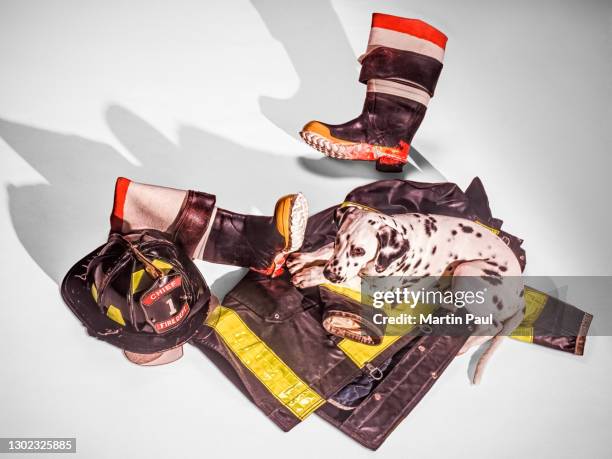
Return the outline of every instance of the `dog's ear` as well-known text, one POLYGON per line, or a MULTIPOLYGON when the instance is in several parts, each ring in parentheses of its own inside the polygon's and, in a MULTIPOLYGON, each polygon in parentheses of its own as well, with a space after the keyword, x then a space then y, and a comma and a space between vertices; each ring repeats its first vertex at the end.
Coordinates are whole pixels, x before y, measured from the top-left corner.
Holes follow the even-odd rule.
POLYGON ((334 221, 339 229, 342 225, 342 224, 347 217, 351 215, 355 215, 359 209, 355 206, 345 206, 343 207, 339 207, 335 210, 334 215, 334 221))
POLYGON ((378 252, 375 259, 375 268, 376 272, 380 273, 386 270, 390 265, 392 263, 399 258, 410 249, 410 245, 407 239, 403 238, 399 232, 386 224, 377 232, 376 237, 378 241, 378 252))

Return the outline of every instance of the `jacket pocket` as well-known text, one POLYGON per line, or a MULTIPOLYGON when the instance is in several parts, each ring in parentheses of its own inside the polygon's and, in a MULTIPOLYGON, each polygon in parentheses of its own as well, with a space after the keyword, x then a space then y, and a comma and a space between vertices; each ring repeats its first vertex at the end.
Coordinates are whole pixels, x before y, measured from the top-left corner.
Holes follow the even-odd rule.
POLYGON ((314 301, 306 297, 296 288, 292 284, 281 278, 269 278, 255 272, 250 271, 243 280, 227 295, 246 307, 262 320, 273 323, 281 323, 289 320, 295 315, 313 307, 317 304, 314 301))

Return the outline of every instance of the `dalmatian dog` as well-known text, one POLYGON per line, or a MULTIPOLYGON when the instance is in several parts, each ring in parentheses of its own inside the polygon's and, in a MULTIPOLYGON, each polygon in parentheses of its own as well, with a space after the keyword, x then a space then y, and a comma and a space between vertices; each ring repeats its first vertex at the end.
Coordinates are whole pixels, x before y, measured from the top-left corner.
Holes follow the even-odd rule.
POLYGON ((294 253, 287 261, 293 284, 299 288, 306 288, 330 282, 358 290, 362 276, 376 277, 399 276, 403 278, 448 280, 452 290, 474 291, 474 281, 483 283, 486 297, 482 304, 465 305, 467 312, 479 316, 493 316, 493 323, 480 328, 470 336, 460 351, 459 356, 469 349, 491 341, 477 363, 472 382, 478 384, 487 362, 506 336, 520 324, 524 316, 523 286, 520 266, 513 252, 503 241, 485 227, 466 219, 431 214, 413 213, 389 216, 353 205, 336 210, 336 219, 339 229, 335 241, 315 251, 294 253))

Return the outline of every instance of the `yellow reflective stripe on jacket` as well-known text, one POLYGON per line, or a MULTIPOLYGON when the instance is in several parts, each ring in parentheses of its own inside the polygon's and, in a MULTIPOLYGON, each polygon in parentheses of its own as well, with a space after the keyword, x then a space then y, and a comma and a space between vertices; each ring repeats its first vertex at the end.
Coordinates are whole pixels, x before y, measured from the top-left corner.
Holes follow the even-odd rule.
POLYGON ((380 211, 376 209, 366 205, 360 203, 349 201, 345 201, 340 204, 341 209, 342 208, 347 207, 353 206, 351 207, 356 207, 366 211, 368 211, 380 213, 380 211))
POLYGON ((497 229, 485 224, 482 222, 478 220, 475 220, 475 223, 480 224, 478 225, 482 226, 490 231, 496 235, 499 235, 500 231, 501 230, 497 229))
POLYGON ((520 325, 511 333, 510 337, 525 342, 532 343, 534 336, 534 324, 541 314, 548 299, 547 295, 529 287, 525 287, 524 290, 525 315, 520 325))
MULTIPOLYGON (((529 287, 524 287, 524 299, 526 312, 522 322, 508 337, 524 342, 533 343, 534 335, 534 324, 541 314, 548 299, 548 295, 529 287)), ((361 302, 361 292, 345 287, 332 284, 323 284, 322 287, 356 301, 361 302)), ((363 361, 362 355, 367 354, 357 349, 354 351, 350 351, 354 356, 345 351, 350 358, 357 364, 363 361)), ((376 348, 385 345, 387 336, 385 336, 380 344, 375 346, 365 345, 355 342, 356 345, 376 348)), ((348 343, 344 345, 344 341, 351 341, 344 338, 339 345, 344 352, 344 346, 351 349, 354 347, 348 343)), ((370 351, 376 356, 385 349, 378 351, 370 351)), ((392 344, 395 340, 387 343, 385 348, 392 344)), ((370 303, 361 303, 365 305, 370 303)))
MULTIPOLYGON (((387 324, 386 328, 386 332, 379 344, 375 345, 364 344, 345 338, 338 344, 340 348, 359 368, 363 368, 366 364, 374 359, 399 339, 413 330, 418 325, 414 324, 387 324)), ((384 308, 388 317, 398 317, 403 314, 407 314, 418 317, 422 314, 428 315, 434 312, 438 308, 433 305, 423 304, 419 303, 413 308, 408 305, 403 305, 393 308, 384 308)))
POLYGON ((382 341, 377 345, 371 345, 365 344, 345 338, 338 343, 338 347, 360 368, 363 368, 367 363, 371 361, 400 338, 402 336, 388 336, 386 335, 382 337, 382 341))
POLYGON ((291 368, 278 357, 245 323, 236 312, 223 306, 217 306, 208 316, 206 323, 214 329, 228 347, 242 363, 268 390, 274 397, 297 417, 302 420, 323 404, 325 400, 296 375, 291 368))

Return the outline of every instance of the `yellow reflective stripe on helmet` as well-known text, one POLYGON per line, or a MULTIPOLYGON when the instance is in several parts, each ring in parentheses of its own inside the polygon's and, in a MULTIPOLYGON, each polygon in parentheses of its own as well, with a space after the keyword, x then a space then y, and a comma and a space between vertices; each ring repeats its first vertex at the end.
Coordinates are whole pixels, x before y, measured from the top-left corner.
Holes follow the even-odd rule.
POLYGON ((120 309, 115 306, 111 304, 108 308, 107 310, 107 314, 106 315, 112 320, 118 323, 123 326, 127 325, 126 324, 123 317, 120 309))
MULTIPOLYGON (((142 269, 132 273, 132 280, 131 278, 132 286, 132 293, 136 293, 138 291, 142 277, 146 270, 142 269)), ((158 268, 162 271, 164 275, 168 273, 173 267, 172 265, 162 260, 158 259, 154 259, 152 262, 153 265, 158 268)))
POLYGON ((217 306, 208 316, 206 323, 214 329, 228 347, 242 363, 268 390, 274 397, 297 417, 302 420, 323 404, 325 400, 296 375, 291 368, 278 357, 245 323, 236 312, 223 306, 217 306))
POLYGON ((533 342, 534 334, 534 324, 541 314, 548 299, 548 295, 545 294, 529 287, 525 287, 524 290, 525 315, 521 323, 510 335, 510 337, 520 341, 531 343, 533 342))

